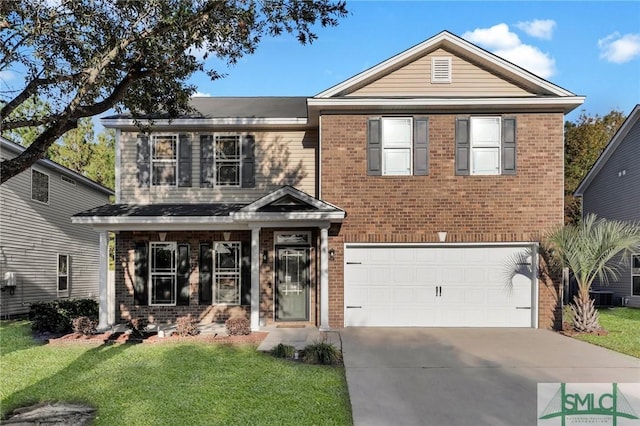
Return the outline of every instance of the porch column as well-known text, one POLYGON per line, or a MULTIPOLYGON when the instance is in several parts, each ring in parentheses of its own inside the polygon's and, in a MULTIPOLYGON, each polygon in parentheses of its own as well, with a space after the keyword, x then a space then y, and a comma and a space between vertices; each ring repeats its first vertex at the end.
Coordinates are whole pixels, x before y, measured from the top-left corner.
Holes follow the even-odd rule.
POLYGON ((252 331, 259 331, 260 327, 260 287, 259 283, 260 277, 260 256, 259 247, 260 227, 251 228, 251 304, 250 325, 252 331))
POLYGON ((99 319, 98 330, 105 330, 109 328, 109 306, 114 304, 110 298, 108 282, 108 240, 109 242, 108 232, 104 231, 99 233, 99 245, 100 249, 99 260, 98 280, 99 286, 99 319))
POLYGON ((320 304, 320 330, 325 331, 330 329, 329 324, 329 290, 328 267, 328 228, 326 227, 320 229, 320 304))

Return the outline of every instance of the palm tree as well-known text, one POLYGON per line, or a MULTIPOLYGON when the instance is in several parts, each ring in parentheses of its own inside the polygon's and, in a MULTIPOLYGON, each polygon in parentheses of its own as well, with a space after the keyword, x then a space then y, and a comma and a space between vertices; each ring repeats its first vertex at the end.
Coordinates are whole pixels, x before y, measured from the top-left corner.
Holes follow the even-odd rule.
POLYGON ((548 237, 548 241, 553 251, 553 254, 562 265, 569 268, 573 273, 578 285, 578 292, 571 306, 574 328, 581 332, 592 332, 600 329, 598 313, 589 294, 592 284, 596 277, 602 282, 607 282, 609 278, 615 279, 628 260, 632 251, 640 247, 640 223, 629 222, 599 218, 594 214, 588 214, 581 222, 566 225, 552 232, 548 237), (613 259, 619 256, 618 260, 613 259))

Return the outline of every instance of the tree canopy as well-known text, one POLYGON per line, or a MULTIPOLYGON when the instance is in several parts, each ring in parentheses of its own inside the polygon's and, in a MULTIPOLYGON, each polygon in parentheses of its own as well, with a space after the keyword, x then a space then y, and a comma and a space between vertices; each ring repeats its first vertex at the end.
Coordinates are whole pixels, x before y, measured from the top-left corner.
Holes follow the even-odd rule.
POLYGON ((575 122, 567 121, 564 126, 565 134, 565 223, 576 223, 580 218, 581 212, 580 201, 572 195, 596 161, 607 144, 624 121, 625 117, 621 111, 613 110, 604 116, 592 115, 583 112, 575 122))
POLYGON ((206 58, 213 56, 232 64, 244 55, 253 53, 263 37, 292 33, 301 44, 312 43, 317 37, 314 31, 319 26, 335 26, 347 13, 344 1, 320 0, 144 0, 1 0, 0 5, 0 72, 24 76, 24 83, 16 88, 0 82, 0 125, 3 131, 19 131, 26 128, 37 129, 33 142, 20 156, 0 163, 0 184, 19 173, 44 156, 51 144, 71 129, 76 128, 80 119, 103 113, 113 108, 118 112, 127 110, 136 115, 167 113, 171 118, 189 112, 189 98, 196 88, 188 83, 189 77, 201 70, 214 80, 223 76, 219 71, 207 67, 206 58), (15 114, 17 108, 37 98, 46 100, 50 109, 23 109, 21 114, 15 114))

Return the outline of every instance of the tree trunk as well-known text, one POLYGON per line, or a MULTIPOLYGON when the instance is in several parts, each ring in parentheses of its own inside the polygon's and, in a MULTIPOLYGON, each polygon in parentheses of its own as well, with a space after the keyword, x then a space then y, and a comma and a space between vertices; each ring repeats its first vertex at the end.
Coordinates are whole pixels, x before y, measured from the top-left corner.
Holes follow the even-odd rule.
POLYGON ((579 291, 578 295, 574 296, 574 302, 571 306, 573 317, 573 326, 576 331, 590 333, 601 329, 599 322, 599 316, 598 312, 595 308, 594 301, 590 297, 588 292, 579 291))

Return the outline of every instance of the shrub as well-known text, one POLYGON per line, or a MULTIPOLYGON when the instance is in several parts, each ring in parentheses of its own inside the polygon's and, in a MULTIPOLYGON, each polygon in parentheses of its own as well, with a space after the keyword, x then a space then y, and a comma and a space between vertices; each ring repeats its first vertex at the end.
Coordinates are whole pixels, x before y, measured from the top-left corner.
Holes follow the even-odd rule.
POLYGON ((319 341, 321 342, 316 342, 305 347, 303 351, 303 359, 305 363, 328 365, 335 365, 340 363, 342 359, 340 351, 332 344, 325 341, 319 341))
POLYGON ((97 325, 96 321, 92 320, 86 316, 81 316, 72 320, 72 324, 73 330, 76 333, 84 335, 91 335, 95 333, 97 325))
POLYGON ((184 337, 189 336, 194 336, 199 333, 198 326, 198 321, 190 315, 187 316, 179 317, 176 322, 176 333, 180 336, 184 337))
POLYGON ((251 333, 250 327, 250 323, 248 319, 244 318, 229 318, 225 323, 226 328, 229 335, 247 335, 251 333))
POLYGON ((58 333, 65 333, 73 330, 72 321, 73 319, 81 316, 85 316, 92 320, 97 321, 99 309, 98 304, 94 299, 71 299, 69 300, 57 300, 45 302, 38 302, 32 303, 30 307, 29 318, 31 322, 31 327, 33 331, 58 333))
POLYGON ((295 353, 295 348, 294 346, 281 343, 279 343, 279 344, 271 349, 271 354, 276 357, 281 358, 293 358, 295 353))
POLYGON ((144 336, 144 332, 146 328, 148 325, 148 321, 144 318, 132 318, 127 323, 127 327, 133 332, 131 333, 139 336, 142 337, 144 336))

